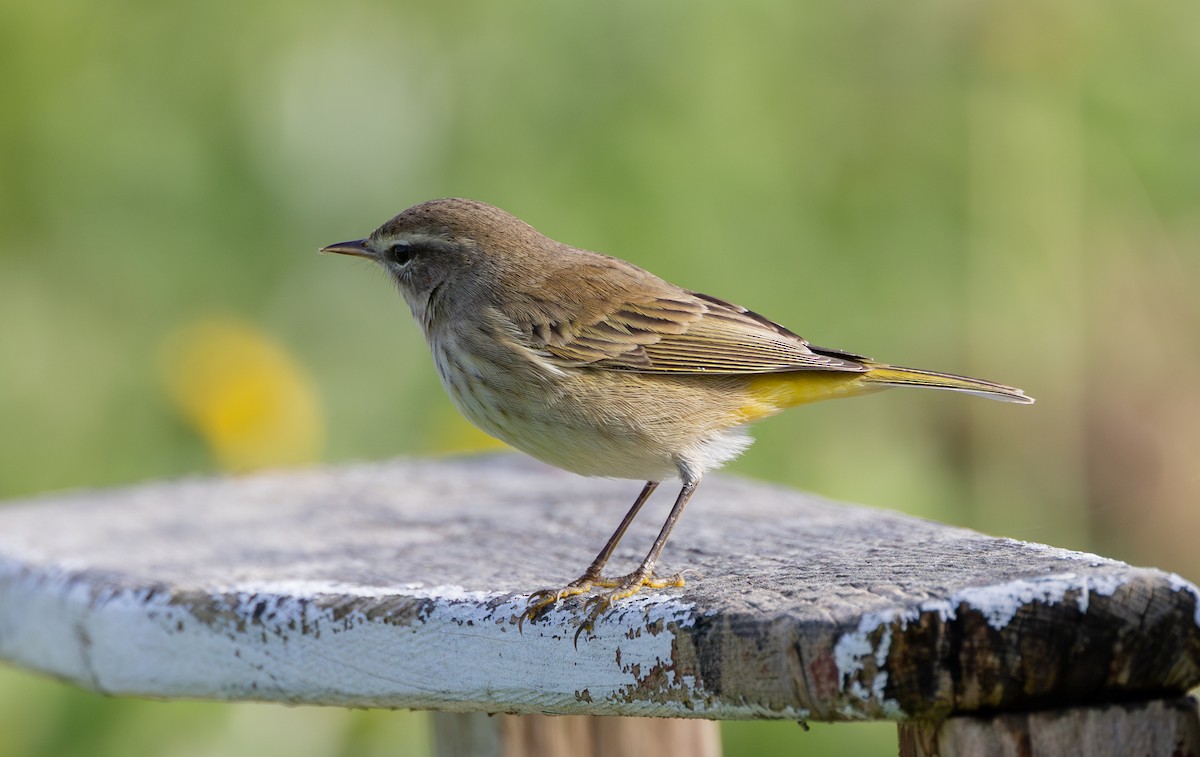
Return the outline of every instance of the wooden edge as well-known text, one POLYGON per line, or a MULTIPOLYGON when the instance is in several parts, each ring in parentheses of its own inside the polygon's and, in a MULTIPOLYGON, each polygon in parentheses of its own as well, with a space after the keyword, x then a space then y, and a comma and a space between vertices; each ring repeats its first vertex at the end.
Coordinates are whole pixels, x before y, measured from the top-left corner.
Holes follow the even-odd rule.
POLYGON ((225 592, 129 585, 128 579, 93 571, 73 572, 0 560, 0 657, 111 694, 466 711, 740 719, 865 720, 912 718, 916 708, 944 701, 936 691, 902 709, 889 696, 888 658, 899 647, 883 638, 856 645, 863 628, 828 629, 833 636, 812 652, 790 624, 767 624, 756 632, 732 626, 670 593, 646 592, 599 618, 594 631, 575 639, 580 607, 569 603, 535 624, 516 625, 528 601, 522 594, 468 591, 456 586, 399 589, 300 582, 266 585, 244 584, 225 592))
POLYGON ((125 586, 100 573, 32 572, 0 559, 0 657, 107 694, 176 698, 273 701, 325 705, 466 711, 740 719, 767 717, 801 720, 806 713, 786 708, 774 712, 753 703, 724 699, 706 690, 694 671, 678 664, 677 633, 697 620, 690 603, 656 594, 635 597, 597 622, 594 632, 575 642, 578 613, 556 609, 536 624, 516 625, 528 599, 521 595, 467 591, 451 586, 395 591, 299 582, 288 586, 259 586, 221 594, 125 586))

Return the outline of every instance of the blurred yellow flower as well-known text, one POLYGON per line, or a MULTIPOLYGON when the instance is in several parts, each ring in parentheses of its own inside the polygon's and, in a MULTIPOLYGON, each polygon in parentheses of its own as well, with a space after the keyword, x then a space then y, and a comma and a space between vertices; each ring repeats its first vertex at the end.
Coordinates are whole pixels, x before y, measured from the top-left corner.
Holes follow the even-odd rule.
POLYGON ((164 344, 161 375, 168 393, 184 417, 199 431, 224 469, 246 471, 265 467, 312 462, 318 458, 323 440, 323 421, 315 390, 305 372, 272 337, 251 324, 228 317, 212 317, 190 323, 169 335, 164 344))

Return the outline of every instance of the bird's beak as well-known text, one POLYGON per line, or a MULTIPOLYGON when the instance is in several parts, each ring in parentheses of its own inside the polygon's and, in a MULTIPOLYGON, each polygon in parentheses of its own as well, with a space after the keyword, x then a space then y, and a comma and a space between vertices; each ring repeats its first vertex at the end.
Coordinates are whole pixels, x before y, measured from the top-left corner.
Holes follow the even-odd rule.
POLYGON ((372 259, 376 257, 375 253, 367 246, 368 239, 355 240, 337 243, 326 246, 319 250, 320 253, 334 253, 357 256, 372 259))

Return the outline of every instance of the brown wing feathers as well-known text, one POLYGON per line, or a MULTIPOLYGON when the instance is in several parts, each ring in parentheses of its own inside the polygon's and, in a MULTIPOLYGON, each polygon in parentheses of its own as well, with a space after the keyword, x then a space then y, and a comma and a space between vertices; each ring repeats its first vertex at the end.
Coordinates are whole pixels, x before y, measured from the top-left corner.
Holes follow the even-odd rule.
POLYGON ((860 372, 868 369, 843 353, 822 354, 811 349, 802 338, 751 311, 711 297, 681 290, 677 295, 659 297, 636 303, 625 302, 617 309, 593 319, 561 325, 557 329, 535 325, 532 330, 535 337, 552 336, 535 344, 553 359, 569 365, 640 372, 737 374, 779 372, 809 369, 860 372))

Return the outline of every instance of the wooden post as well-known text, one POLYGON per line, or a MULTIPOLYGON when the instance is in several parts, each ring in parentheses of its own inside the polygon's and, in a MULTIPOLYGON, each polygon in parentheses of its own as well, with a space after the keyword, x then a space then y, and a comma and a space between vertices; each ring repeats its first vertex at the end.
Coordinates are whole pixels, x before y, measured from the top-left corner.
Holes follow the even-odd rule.
POLYGON ((607 757, 611 755, 643 754, 658 757, 717 757, 721 754, 720 737, 716 721, 619 717, 520 715, 486 715, 479 713, 434 713, 434 731, 437 757, 558 757, 607 757))
POLYGON ((1180 757, 1200 754, 1200 714, 1194 697, 984 716, 953 717, 939 724, 901 723, 900 728, 900 757, 1006 757, 1011 754, 1032 757, 1057 757, 1061 755, 1176 755, 1180 757))
MULTIPOLYGON (((1195 717, 1164 703, 1200 683, 1200 591, 1178 576, 1090 555, 984 535, 887 512, 841 504, 724 476, 708 478, 660 562, 663 572, 696 571, 683 589, 648 590, 621 602, 577 639, 583 603, 576 598, 518 629, 529 592, 575 577, 618 520, 631 489, 628 482, 586 480, 508 455, 458 460, 414 461, 161 484, 48 497, 0 509, 0 658, 111 694, 523 714, 533 719, 439 717, 443 738, 472 737, 488 722, 499 750, 534 752, 539 743, 613 744, 637 722, 611 718, 576 720, 540 717, 547 714, 671 718, 902 721, 906 749, 948 754, 979 732, 990 743, 1005 743, 1005 732, 1049 733, 1053 709, 1066 710, 1088 743, 1157 746, 1159 734, 1188 734, 1195 717)), ((613 570, 637 561, 661 521, 648 512, 614 557, 613 570)), ((669 742, 715 743, 710 727, 658 722, 669 742)))

